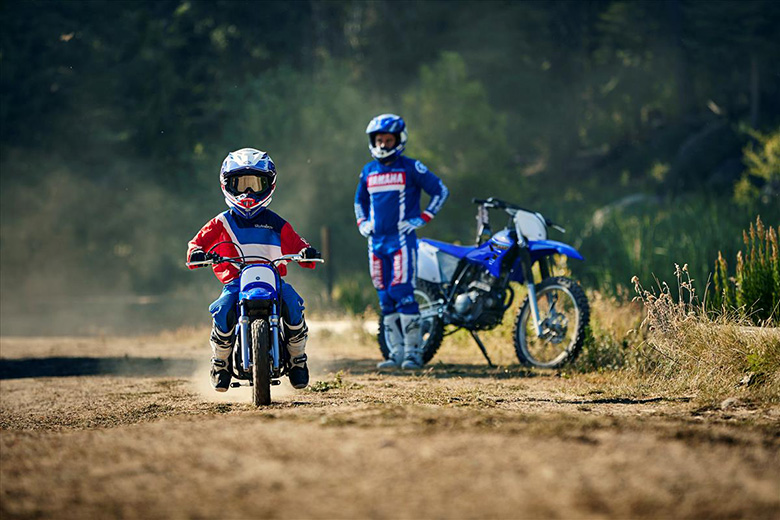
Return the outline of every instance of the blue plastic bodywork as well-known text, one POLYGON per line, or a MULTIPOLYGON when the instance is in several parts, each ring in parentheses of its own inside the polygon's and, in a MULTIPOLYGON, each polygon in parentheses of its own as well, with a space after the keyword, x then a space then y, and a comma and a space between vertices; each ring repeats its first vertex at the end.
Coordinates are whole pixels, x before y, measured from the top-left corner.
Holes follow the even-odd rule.
POLYGON ((516 243, 508 230, 503 230, 492 236, 489 240, 466 255, 466 259, 471 262, 479 264, 485 267, 492 276, 500 277, 502 261, 516 243))
POLYGON ((275 300, 277 297, 277 291, 270 284, 264 283, 254 283, 248 285, 245 289, 239 293, 239 300, 275 300))
POLYGON ((449 254, 458 258, 462 258, 464 257, 475 248, 472 246, 461 246, 447 243, 435 240, 425 238, 419 240, 429 243, 443 252, 449 254))
POLYGON ((529 242, 529 248, 532 260, 536 261, 537 259, 555 254, 560 254, 579 260, 584 260, 581 254, 575 249, 567 244, 551 240, 541 240, 539 241, 533 241, 529 242))
MULTIPOLYGON (((281 363, 279 332, 279 303, 281 279, 277 271, 269 266, 263 266, 271 271, 274 275, 274 284, 263 280, 259 277, 243 286, 239 293, 238 309, 239 313, 239 327, 240 347, 242 351, 242 360, 243 368, 246 372, 251 368, 250 359, 250 320, 247 314, 247 301, 256 301, 260 300, 271 301, 270 313, 267 315, 270 331, 271 346, 270 353, 273 368, 272 377, 276 378, 280 377, 281 363)), ((251 266, 254 268, 259 266, 251 266)))
MULTIPOLYGON (((505 229, 495 234, 486 242, 479 247, 471 246, 460 246, 430 239, 421 239, 443 252, 459 258, 465 258, 470 262, 482 265, 494 276, 500 276, 502 260, 515 244, 510 231, 505 229)), ((529 241, 528 245, 531 261, 535 262, 542 258, 558 254, 579 260, 584 260, 581 254, 574 248, 564 243, 552 240, 540 240, 538 241, 529 241)), ((518 257, 513 266, 511 280, 514 281, 523 282, 523 270, 521 266, 522 259, 518 257)))

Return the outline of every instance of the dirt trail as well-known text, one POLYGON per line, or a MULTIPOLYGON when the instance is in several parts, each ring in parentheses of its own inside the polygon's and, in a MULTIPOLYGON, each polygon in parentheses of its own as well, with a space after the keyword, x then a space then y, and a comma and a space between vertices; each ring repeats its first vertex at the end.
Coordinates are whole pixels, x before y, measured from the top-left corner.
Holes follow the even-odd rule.
POLYGON ((433 365, 418 374, 375 371, 376 354, 369 335, 357 327, 314 328, 310 351, 314 373, 311 389, 296 392, 286 384, 274 388, 272 407, 253 409, 246 388, 219 395, 209 390, 206 371, 205 331, 186 331, 147 338, 1 338, 0 348, 0 517, 11 518, 666 518, 780 518, 780 408, 753 408, 736 400, 714 408, 700 408, 686 396, 639 395, 605 390, 605 375, 565 377, 522 370, 515 365, 488 369, 475 349, 442 348, 433 365))

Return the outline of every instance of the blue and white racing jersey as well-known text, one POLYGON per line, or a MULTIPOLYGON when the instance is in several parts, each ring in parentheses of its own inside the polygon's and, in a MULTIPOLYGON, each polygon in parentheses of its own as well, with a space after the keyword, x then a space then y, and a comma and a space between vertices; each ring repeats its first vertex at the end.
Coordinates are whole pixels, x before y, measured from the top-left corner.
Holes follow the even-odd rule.
POLYGON ((386 165, 376 160, 367 163, 361 172, 355 198, 355 213, 358 226, 367 219, 373 223, 374 232, 370 241, 373 251, 386 254, 396 251, 406 242, 406 236, 401 236, 398 228, 401 221, 419 217, 428 223, 441 208, 447 198, 449 193, 442 181, 421 162, 401 155, 395 162, 386 165), (431 198, 425 210, 421 212, 420 207, 421 191, 425 191, 431 198))

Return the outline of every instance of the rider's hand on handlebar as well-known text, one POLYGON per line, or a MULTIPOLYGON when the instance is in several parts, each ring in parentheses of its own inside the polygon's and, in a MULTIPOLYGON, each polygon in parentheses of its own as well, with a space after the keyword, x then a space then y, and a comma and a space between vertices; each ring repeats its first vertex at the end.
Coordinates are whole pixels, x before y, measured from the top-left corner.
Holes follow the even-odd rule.
POLYGON ((305 247, 299 254, 305 259, 318 259, 323 258, 321 254, 318 250, 313 247, 305 247))
POLYGON ((204 262, 207 260, 207 256, 205 252, 201 249, 194 249, 190 254, 188 258, 188 262, 204 262))
POLYGON ((367 238, 373 233, 374 229, 373 222, 366 220, 359 224, 358 228, 361 235, 365 238, 367 238))

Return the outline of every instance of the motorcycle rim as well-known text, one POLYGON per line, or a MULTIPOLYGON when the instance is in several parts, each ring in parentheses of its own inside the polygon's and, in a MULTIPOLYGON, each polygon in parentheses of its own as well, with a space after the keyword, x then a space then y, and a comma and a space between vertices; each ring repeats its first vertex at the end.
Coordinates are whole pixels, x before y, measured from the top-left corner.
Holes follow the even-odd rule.
POLYGON ((537 288, 537 298, 540 322, 543 330, 541 337, 537 335, 531 313, 530 303, 526 300, 518 315, 514 333, 515 347, 518 358, 523 364, 544 368, 557 368, 576 357, 582 347, 589 312, 585 294, 575 282, 559 278, 544 280, 537 288))

